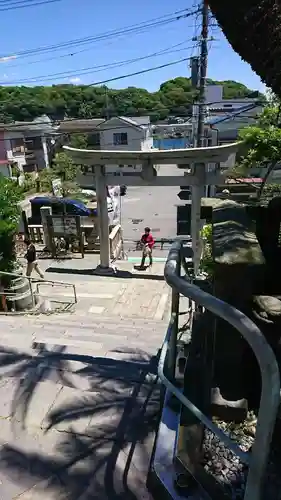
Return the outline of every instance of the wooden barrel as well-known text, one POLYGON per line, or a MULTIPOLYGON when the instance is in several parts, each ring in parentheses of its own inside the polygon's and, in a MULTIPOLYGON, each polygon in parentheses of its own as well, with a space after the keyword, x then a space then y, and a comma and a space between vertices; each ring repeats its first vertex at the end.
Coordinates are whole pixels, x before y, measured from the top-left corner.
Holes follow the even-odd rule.
POLYGON ((23 277, 18 277, 12 280, 11 281, 8 287, 4 290, 7 294, 7 302, 8 310, 23 311, 32 309, 35 305, 36 299, 34 293, 33 296, 30 288, 29 281, 26 277, 22 276, 23 277))

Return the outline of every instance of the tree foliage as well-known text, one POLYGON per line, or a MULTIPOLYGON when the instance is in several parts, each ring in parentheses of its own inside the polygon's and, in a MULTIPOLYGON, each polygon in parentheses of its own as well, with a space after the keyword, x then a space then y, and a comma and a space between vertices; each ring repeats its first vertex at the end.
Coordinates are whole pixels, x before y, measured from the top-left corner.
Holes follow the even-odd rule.
MULTIPOLYGON (((191 86, 190 78, 179 77, 171 80, 164 82, 156 92, 149 92, 144 89, 132 87, 118 90, 114 89, 109 89, 104 86, 98 87, 91 87, 80 85, 56 85, 49 87, 38 86, 34 87, 0 87, 0 122, 27 121, 46 114, 56 120, 61 120, 66 117, 85 119, 118 115, 150 115, 152 120, 165 119, 168 115, 191 116, 191 106, 197 94, 191 86)), ((208 79, 208 84, 222 84, 225 98, 242 98, 251 96, 252 91, 240 83, 229 81, 219 82, 208 79)))
POLYGON ((280 109, 280 103, 271 101, 271 106, 266 107, 258 119, 257 125, 244 128, 240 132, 239 137, 243 142, 243 147, 247 151, 241 158, 238 164, 233 170, 234 176, 247 176, 251 167, 263 167, 267 168, 266 172, 258 192, 258 196, 262 195, 267 181, 271 173, 280 161, 281 157, 281 131, 280 122, 281 118, 280 109))
POLYGON ((280 63, 281 47, 280 43, 281 25, 281 5, 279 1, 265 0, 261 1, 251 0, 246 0, 238 2, 228 2, 225 0, 208 0, 208 4, 227 39, 233 48, 240 56, 245 61, 250 64, 252 68, 260 77, 275 93, 281 97, 281 78, 280 63))
POLYGON ((20 219, 20 210, 18 204, 21 198, 21 191, 15 182, 1 175, 0 176, 0 270, 8 272, 13 270, 16 261, 16 257, 14 237, 19 225, 20 219))

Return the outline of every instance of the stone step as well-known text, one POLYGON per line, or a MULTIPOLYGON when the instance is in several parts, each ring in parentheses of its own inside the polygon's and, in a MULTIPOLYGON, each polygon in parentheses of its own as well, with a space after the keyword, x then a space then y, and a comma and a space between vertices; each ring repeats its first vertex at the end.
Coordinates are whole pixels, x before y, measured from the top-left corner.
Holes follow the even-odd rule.
POLYGON ((155 322, 138 318, 134 320, 123 320, 115 321, 111 318, 101 317, 92 322, 69 314, 67 318, 62 315, 55 316, 21 317, 3 317, 2 328, 0 335, 0 345, 30 351, 34 342, 45 344, 50 347, 55 346, 64 346, 68 352, 77 352, 97 356, 113 356, 109 353, 115 353, 121 356, 125 353, 140 353, 152 355, 157 353, 162 344, 167 328, 164 322, 155 322))
POLYGON ((67 328, 76 328, 78 325, 84 328, 91 328, 101 327, 105 325, 110 328, 123 328, 127 329, 138 328, 145 329, 154 328, 158 330, 165 329, 165 325, 167 322, 161 320, 149 319, 138 317, 115 317, 96 314, 92 315, 80 310, 74 313, 63 313, 47 315, 42 314, 37 316, 32 315, 18 316, 1 316, 1 321, 4 326, 9 324, 17 328, 22 325, 49 325, 54 324, 58 326, 67 326, 67 328))

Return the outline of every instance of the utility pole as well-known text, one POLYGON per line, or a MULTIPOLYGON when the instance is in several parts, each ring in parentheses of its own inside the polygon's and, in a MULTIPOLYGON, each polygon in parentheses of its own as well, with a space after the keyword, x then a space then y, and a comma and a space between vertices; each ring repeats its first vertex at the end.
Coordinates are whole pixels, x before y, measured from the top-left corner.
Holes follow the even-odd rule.
POLYGON ((109 120, 110 119, 109 104, 108 88, 106 86, 105 91, 105 97, 106 113, 106 120, 109 120))
MULTIPOLYGON (((207 0, 202 0, 202 6, 201 10, 202 16, 202 26, 200 40, 199 74, 199 96, 198 101, 194 107, 193 105, 193 110, 198 116, 194 124, 195 133, 194 136, 194 147, 204 147, 205 104, 205 95, 207 70, 208 48, 208 16, 209 14, 207 0)), ((191 230, 194 272, 195 276, 197 276, 199 270, 202 250, 202 240, 200 232, 202 226, 201 215, 201 200, 206 194, 206 186, 204 186, 204 181, 207 168, 205 164, 199 164, 195 163, 193 166, 193 170, 199 182, 192 186, 191 230)))
POLYGON ((202 0, 202 23, 201 38, 200 61, 200 73, 199 88, 198 111, 197 141, 197 147, 204 147, 204 131, 205 109, 205 101, 206 79, 207 74, 208 52, 208 16, 209 14, 207 0, 202 0))

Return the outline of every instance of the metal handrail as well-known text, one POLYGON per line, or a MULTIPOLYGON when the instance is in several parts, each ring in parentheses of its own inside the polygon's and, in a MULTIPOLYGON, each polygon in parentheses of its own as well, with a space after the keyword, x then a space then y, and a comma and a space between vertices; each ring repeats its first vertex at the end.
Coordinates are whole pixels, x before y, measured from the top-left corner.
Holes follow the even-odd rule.
MULTIPOLYGON (((36 283, 38 289, 38 286, 50 284, 53 286, 59 286, 70 287, 73 289, 74 301, 75 305, 77 302, 77 295, 76 288, 75 284, 71 283, 62 282, 62 281, 51 280, 41 279, 39 280, 30 276, 25 276, 27 275, 12 272, 8 272, 0 271, 0 275, 9 276, 19 278, 24 278, 28 280, 29 282, 30 291, 32 296, 33 302, 34 300, 34 292, 32 288, 32 283, 36 283)), ((12 296, 13 294, 8 292, 8 293, 1 292, 0 295, 12 296)))
MULTIPOLYGON (((259 328, 246 315, 227 303, 203 291, 197 286, 190 283, 179 276, 179 271, 182 260, 182 243, 178 241, 173 244, 166 262, 164 273, 166 281, 173 288, 173 294, 181 294, 208 310, 234 327, 248 343, 255 355, 260 368, 262 380, 262 387, 259 411, 257 421, 256 436, 252 448, 251 454, 246 453, 201 412, 189 399, 184 396, 164 374, 164 366, 173 330, 174 315, 170 323, 162 350, 158 370, 159 377, 167 388, 205 425, 213 432, 236 454, 240 457, 242 461, 249 464, 249 468, 244 498, 246 500, 261 500, 262 485, 265 473, 275 421, 280 401, 280 379, 278 365, 274 354, 259 328)), ((174 347, 170 351, 174 353, 174 347)))

